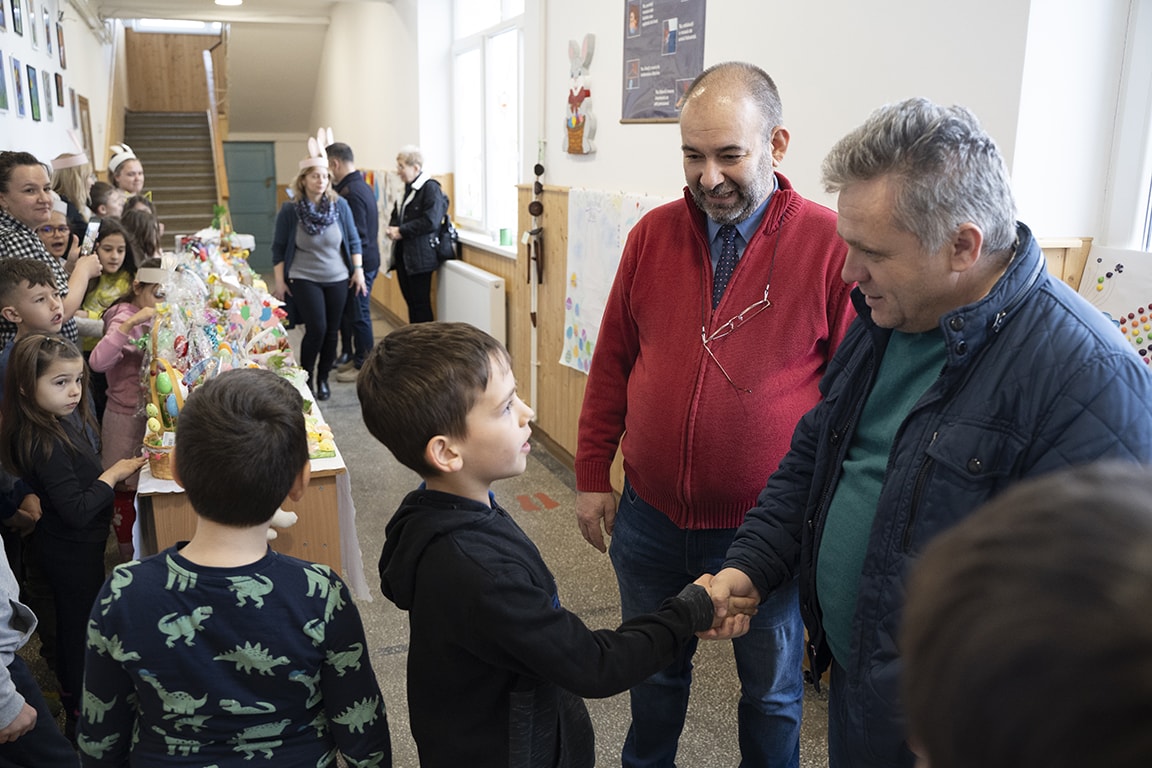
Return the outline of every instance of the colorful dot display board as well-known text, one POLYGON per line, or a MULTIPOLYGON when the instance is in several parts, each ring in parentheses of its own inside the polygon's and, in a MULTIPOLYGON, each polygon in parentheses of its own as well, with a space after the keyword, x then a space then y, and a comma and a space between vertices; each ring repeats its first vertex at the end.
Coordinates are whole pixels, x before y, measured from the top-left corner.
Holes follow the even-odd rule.
POLYGON ((1113 248, 1095 247, 1090 251, 1085 267, 1079 291, 1084 298, 1107 315, 1146 363, 1152 365, 1152 254, 1113 248))

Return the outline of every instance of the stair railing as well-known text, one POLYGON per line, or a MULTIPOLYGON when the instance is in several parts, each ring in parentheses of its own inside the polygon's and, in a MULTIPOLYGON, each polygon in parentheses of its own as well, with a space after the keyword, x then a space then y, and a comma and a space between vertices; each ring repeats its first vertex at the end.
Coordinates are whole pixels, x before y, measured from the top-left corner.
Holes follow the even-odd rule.
POLYGON ((220 132, 218 108, 212 56, 211 50, 204 50, 202 54, 206 76, 206 82, 208 97, 208 118, 212 149, 213 163, 217 194, 217 205, 227 207, 228 201, 230 197, 221 136, 220 132))

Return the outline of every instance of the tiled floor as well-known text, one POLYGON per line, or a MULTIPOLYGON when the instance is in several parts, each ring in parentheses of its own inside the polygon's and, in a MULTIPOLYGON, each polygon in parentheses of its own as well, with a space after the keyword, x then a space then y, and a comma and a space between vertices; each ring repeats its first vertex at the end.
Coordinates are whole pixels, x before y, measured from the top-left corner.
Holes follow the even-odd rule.
MULTIPOLYGON (((323 413, 332 426, 349 471, 357 516, 357 530, 372 600, 359 602, 375 669, 386 698, 394 750, 394 764, 399 768, 418 766, 417 753, 408 728, 405 682, 408 633, 407 616, 380 595, 376 564, 383 543, 385 526, 402 497, 419 482, 418 476, 395 461, 387 451, 369 435, 362 422, 354 383, 338 383, 332 379, 332 398, 323 405, 323 413)), ((571 472, 535 444, 524 475, 497 483, 494 490, 498 498, 537 545, 557 579, 562 602, 594 629, 615 627, 620 622, 618 590, 610 561, 583 541, 574 520, 574 481, 571 472)), ((736 766, 739 762, 735 719, 739 688, 729 643, 724 642, 702 643, 695 657, 695 680, 678 758, 679 766, 736 766)), ((630 720, 627 694, 587 702, 596 731, 598 766, 619 765, 619 751, 630 720)), ((826 696, 807 687, 801 749, 802 768, 826 767, 826 696)), ((44 676, 46 671, 36 655, 34 641, 23 653, 44 676)), ((376 324, 377 339, 390 327, 381 319, 376 324)))

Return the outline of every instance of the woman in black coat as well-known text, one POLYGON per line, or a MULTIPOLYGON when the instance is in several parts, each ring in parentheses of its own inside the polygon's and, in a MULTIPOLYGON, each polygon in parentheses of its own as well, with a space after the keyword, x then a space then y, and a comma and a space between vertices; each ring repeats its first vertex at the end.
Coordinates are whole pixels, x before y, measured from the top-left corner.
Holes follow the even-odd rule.
POLYGON ((398 172, 405 183, 404 194, 394 207, 386 235, 393 243, 393 259, 391 268, 396 270, 401 291, 407 305, 409 323, 433 321, 431 294, 431 279, 439 264, 433 243, 448 207, 448 202, 438 183, 422 172, 422 154, 418 147, 408 146, 401 149, 397 157, 398 172))

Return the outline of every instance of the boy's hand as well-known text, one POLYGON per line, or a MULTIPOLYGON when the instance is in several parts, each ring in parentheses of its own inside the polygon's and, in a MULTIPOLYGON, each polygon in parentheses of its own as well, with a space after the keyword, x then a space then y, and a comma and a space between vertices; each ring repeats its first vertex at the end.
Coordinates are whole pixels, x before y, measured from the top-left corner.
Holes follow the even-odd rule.
POLYGON ((760 595, 747 575, 735 568, 726 568, 714 576, 706 587, 711 595, 714 604, 715 620, 713 628, 707 632, 697 634, 703 639, 725 639, 738 636, 747 632, 750 625, 750 618, 761 601, 760 595))
POLYGON ((30 705, 25 703, 22 709, 10 723, 0 730, 0 743, 8 743, 16 740, 33 729, 37 720, 37 711, 30 705))

